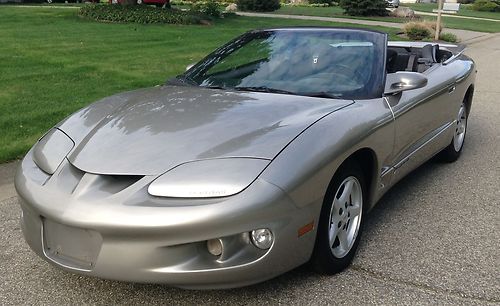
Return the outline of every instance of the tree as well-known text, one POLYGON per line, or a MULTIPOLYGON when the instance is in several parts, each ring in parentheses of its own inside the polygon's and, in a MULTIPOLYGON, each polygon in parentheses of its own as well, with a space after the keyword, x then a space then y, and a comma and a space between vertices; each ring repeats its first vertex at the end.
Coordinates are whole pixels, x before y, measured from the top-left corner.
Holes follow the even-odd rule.
POLYGON ((353 16, 386 16, 389 12, 386 10, 387 4, 385 0, 340 0, 339 4, 344 10, 346 14, 353 16))

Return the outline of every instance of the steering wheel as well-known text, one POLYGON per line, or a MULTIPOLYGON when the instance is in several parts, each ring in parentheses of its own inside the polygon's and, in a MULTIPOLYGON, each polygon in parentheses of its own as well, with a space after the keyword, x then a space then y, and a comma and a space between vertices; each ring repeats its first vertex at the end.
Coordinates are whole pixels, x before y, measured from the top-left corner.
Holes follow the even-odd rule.
POLYGON ((336 74, 340 75, 346 78, 347 79, 351 79, 351 76, 355 78, 358 83, 363 83, 364 76, 361 73, 354 69, 344 64, 337 63, 332 65, 329 69, 331 71, 336 74), (346 71, 349 73, 345 74, 342 74, 338 73, 339 70, 342 71, 346 71), (337 69, 338 68, 339 68, 341 69, 337 69))

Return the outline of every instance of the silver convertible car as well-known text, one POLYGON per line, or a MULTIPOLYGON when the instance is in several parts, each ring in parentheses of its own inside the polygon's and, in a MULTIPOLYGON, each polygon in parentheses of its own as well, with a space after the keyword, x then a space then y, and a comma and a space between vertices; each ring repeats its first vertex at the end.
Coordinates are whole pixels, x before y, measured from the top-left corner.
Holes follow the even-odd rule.
POLYGON ((473 96, 476 65, 455 46, 430 43, 389 42, 386 33, 357 29, 325 28, 281 28, 248 32, 218 49, 177 77, 160 86, 117 94, 96 102, 68 117, 46 133, 25 156, 17 172, 15 183, 22 209, 22 227, 26 241, 40 257, 65 270, 103 278, 134 282, 163 283, 184 288, 223 288, 243 286, 267 280, 307 262, 321 273, 333 274, 346 268, 354 257, 368 212, 387 190, 411 171, 435 155, 448 162, 457 160, 462 150, 473 96))

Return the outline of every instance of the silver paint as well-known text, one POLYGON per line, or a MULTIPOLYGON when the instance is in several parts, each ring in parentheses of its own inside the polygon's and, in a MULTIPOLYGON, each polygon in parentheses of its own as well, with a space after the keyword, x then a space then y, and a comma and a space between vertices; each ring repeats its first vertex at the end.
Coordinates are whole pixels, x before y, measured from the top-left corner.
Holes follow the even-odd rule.
MULTIPOLYGON (((446 65, 437 64, 423 74, 428 81, 426 86, 375 99, 350 101, 261 93, 245 93, 187 87, 164 86, 119 94, 99 101, 81 110, 56 126, 76 144, 58 166, 48 163, 44 166, 37 150, 48 150, 43 154, 51 154, 52 146, 45 147, 43 138, 24 158, 16 174, 15 185, 21 200, 23 214, 21 222, 26 241, 39 256, 66 270, 99 277, 126 281, 167 283, 174 286, 194 288, 224 288, 248 285, 274 277, 308 261, 315 243, 316 228, 299 238, 298 230, 311 222, 317 224, 327 187, 339 166, 347 159, 362 156, 374 160, 358 160, 370 176, 365 206, 370 209, 389 188, 405 175, 451 143, 454 137, 458 111, 467 92, 473 88, 476 71, 473 61, 462 55, 446 65), (223 182, 244 189, 232 196, 196 198, 159 197, 170 184, 181 190, 190 184, 207 185, 223 182), (185 173, 174 173, 185 165, 224 165, 228 159, 232 163, 242 162, 241 170, 228 182, 225 176, 186 168, 185 173), (255 248, 249 237, 251 230, 268 228, 275 238, 269 250, 255 248), (209 254, 206 241, 219 238, 225 249, 219 257, 209 254), (73 248, 70 242, 75 236, 85 243, 84 251, 73 248), (155 179, 165 189, 147 191, 155 179), (187 180, 189 174, 198 175, 196 181, 187 180), (41 168, 56 168, 53 173, 44 172, 41 168), (250 172, 247 168, 249 160, 255 161, 250 172)), ((398 42, 399 46, 416 44, 398 42)))

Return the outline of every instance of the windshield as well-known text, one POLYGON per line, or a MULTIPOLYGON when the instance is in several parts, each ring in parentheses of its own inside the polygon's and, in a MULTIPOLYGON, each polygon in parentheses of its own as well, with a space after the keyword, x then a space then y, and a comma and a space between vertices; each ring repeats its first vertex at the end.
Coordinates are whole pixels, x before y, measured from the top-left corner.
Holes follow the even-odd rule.
POLYGON ((247 33, 216 51, 179 77, 199 86, 205 87, 252 91, 285 93, 310 96, 352 99, 368 99, 382 96, 384 76, 384 52, 386 45, 386 35, 378 32, 346 29, 311 29, 303 30, 282 29, 247 33))

